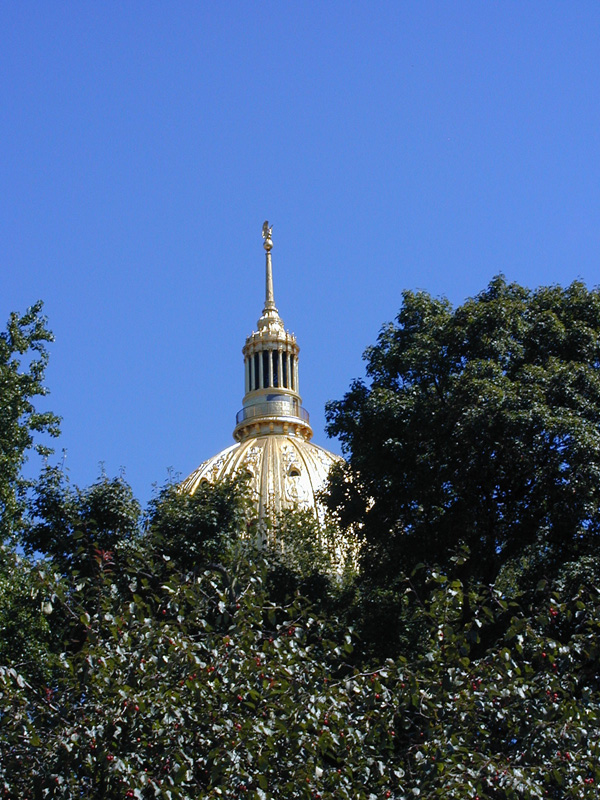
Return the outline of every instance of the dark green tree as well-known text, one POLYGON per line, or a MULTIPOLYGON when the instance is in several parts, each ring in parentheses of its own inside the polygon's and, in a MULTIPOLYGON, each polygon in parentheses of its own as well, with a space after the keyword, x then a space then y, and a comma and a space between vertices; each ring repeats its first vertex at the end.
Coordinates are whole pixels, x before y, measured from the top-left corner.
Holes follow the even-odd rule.
POLYGON ((272 592, 272 598, 282 603, 288 598, 299 594, 309 599, 324 611, 336 613, 341 605, 345 605, 353 591, 352 583, 355 575, 353 554, 340 538, 338 528, 329 520, 318 520, 312 510, 288 509, 269 525, 265 553, 269 567, 267 580, 272 592))
POLYGON ((0 538, 4 539, 20 527, 24 507, 26 490, 30 484, 22 475, 21 471, 29 453, 34 449, 44 456, 51 452, 43 439, 44 435, 57 436, 59 432, 59 418, 51 412, 39 412, 34 405, 36 399, 48 394, 43 382, 48 359, 47 344, 54 339, 47 327, 47 320, 41 313, 42 303, 38 302, 21 315, 15 312, 11 314, 6 330, 0 334, 0 538), (36 435, 43 440, 36 443, 36 435))
POLYGON ((6 665, 10 664, 37 687, 52 685, 53 676, 60 667, 57 656, 60 648, 51 616, 53 608, 47 593, 40 589, 42 583, 39 572, 29 559, 8 545, 1 545, 0 550, 0 664, 6 665))
POLYGON ((94 572, 99 558, 114 563, 125 546, 139 538, 140 532, 141 508, 130 487, 122 477, 112 478, 102 475, 96 483, 84 489, 71 486, 65 474, 58 468, 49 466, 44 469, 36 486, 30 505, 30 520, 22 535, 23 542, 30 553, 40 553, 48 557, 61 572, 77 572, 88 575, 94 572))
MULTIPOLYGON (((47 573, 38 573, 39 587, 88 631, 80 650, 56 652, 62 667, 53 686, 35 686, 16 665, 0 665, 0 783, 6 797, 88 798, 92 800, 226 798, 321 800, 411 800, 415 797, 493 800, 596 799, 600 771, 599 594, 592 582, 580 584, 576 576, 567 576, 561 591, 550 595, 541 587, 542 605, 537 615, 525 616, 497 590, 469 591, 473 618, 463 624, 464 584, 438 573, 430 574, 430 592, 423 612, 425 651, 359 669, 347 663, 353 643, 348 631, 329 637, 330 626, 299 597, 285 607, 273 605, 264 589, 264 566, 255 553, 237 570, 241 589, 233 610, 223 575, 207 571, 195 577, 172 571, 160 599, 133 594, 126 602, 115 589, 111 570, 102 571, 102 603, 90 613, 87 600, 99 581, 85 578, 70 586, 47 573), (493 649, 475 658, 481 626, 498 614, 510 614, 512 620, 493 649), (214 607, 222 610, 222 625, 214 626, 214 607)), ((130 578, 137 581, 137 563, 130 578)))
POLYGON ((239 539, 240 531, 249 541, 254 542, 257 534, 255 516, 247 497, 247 486, 245 477, 241 476, 216 483, 202 482, 193 495, 182 491, 176 483, 169 483, 160 490, 151 501, 146 514, 144 546, 148 553, 158 554, 159 559, 172 561, 172 566, 181 571, 196 574, 210 563, 227 564, 231 543, 239 539))
POLYGON ((563 562, 597 551, 600 531, 600 293, 577 282, 566 288, 544 287, 531 291, 497 276, 483 292, 456 309, 424 292, 405 292, 397 321, 384 327, 376 345, 366 350, 368 384, 357 380, 342 400, 327 404, 328 434, 340 438, 348 460, 333 479, 330 502, 343 527, 362 537, 362 577, 376 593, 387 593, 391 608, 406 589, 406 577, 419 562, 435 564, 469 582, 492 584, 510 564, 524 581, 527 569, 535 579, 554 576, 563 562), (466 544, 472 557, 454 561, 458 548, 466 544))

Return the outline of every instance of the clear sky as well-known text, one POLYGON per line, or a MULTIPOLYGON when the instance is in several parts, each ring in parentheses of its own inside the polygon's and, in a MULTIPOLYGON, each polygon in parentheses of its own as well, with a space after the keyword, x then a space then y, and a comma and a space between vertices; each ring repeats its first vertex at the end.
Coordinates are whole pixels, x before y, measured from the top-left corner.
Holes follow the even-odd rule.
POLYGON ((301 392, 319 444, 340 451, 323 433, 325 401, 342 397, 352 379, 363 375, 362 353, 399 309, 403 288, 422 288, 457 303, 483 289, 497 272, 528 286, 583 279, 590 286, 600 283, 600 2, 546 0, 265 2, 22 0, 0 4, 0 262, 1 266, 0 323, 41 297, 55 337, 46 381, 51 391, 46 405, 64 418, 57 453, 64 447, 71 480, 83 486, 95 481, 102 461, 109 476, 124 472, 143 502, 171 468, 182 477, 229 443, 243 393, 242 346, 261 312, 264 294, 263 220, 273 224, 275 296, 282 318, 299 339, 301 392))

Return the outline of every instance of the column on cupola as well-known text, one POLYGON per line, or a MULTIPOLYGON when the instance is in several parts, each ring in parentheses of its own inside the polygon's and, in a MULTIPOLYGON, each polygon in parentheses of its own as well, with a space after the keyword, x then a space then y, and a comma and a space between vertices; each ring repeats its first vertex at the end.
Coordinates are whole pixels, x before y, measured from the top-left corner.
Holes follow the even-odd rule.
POLYGON ((281 389, 283 386, 283 355, 281 347, 279 347, 277 352, 278 366, 278 385, 281 389))

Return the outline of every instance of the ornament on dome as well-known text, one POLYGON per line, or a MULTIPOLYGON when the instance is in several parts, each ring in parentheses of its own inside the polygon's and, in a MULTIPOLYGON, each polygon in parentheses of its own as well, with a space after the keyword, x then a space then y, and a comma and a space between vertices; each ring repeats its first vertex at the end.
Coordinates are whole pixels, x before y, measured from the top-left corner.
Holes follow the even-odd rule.
POLYGON ((267 219, 263 224, 262 232, 262 236, 265 241, 263 247, 264 245, 265 250, 269 250, 273 247, 272 236, 272 226, 269 226, 267 219))

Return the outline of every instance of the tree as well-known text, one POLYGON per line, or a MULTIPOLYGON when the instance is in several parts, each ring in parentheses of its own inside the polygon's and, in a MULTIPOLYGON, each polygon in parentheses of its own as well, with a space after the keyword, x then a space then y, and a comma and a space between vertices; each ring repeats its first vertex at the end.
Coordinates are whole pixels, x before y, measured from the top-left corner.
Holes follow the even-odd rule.
POLYGON ((507 565, 538 578, 555 576, 563 561, 596 552, 600 533, 600 293, 577 282, 566 288, 544 287, 531 291, 499 277, 483 292, 456 309, 424 292, 405 292, 397 321, 382 328, 377 344, 366 351, 368 384, 357 380, 343 399, 327 405, 328 434, 339 437, 348 459, 333 478, 330 502, 342 525, 362 537, 362 576, 374 587, 388 591, 420 562, 435 563, 465 580, 493 584, 507 565), (472 553, 456 570, 455 555, 462 544, 472 553))
POLYGON ((61 669, 57 655, 60 649, 56 626, 51 624, 47 612, 51 609, 45 594, 40 592, 40 581, 38 572, 27 558, 8 545, 0 545, 0 665, 13 665, 26 680, 37 686, 51 685, 57 669, 61 669))
POLYGON ((595 799, 600 778, 600 560, 596 554, 597 516, 594 488, 598 297, 579 286, 530 292, 497 279, 485 293, 456 311, 423 295, 406 295, 401 325, 369 352, 372 386, 359 385, 330 412, 352 444, 350 467, 332 482, 340 519, 363 541, 358 584, 330 577, 343 551, 308 516, 287 513, 274 527, 276 547, 257 549, 255 521, 237 481, 204 487, 192 498, 171 485, 156 495, 144 517, 126 482, 104 476, 88 489, 71 488, 59 471, 47 467, 40 479, 23 539, 34 557, 19 556, 9 548, 0 551, 0 790, 5 798, 199 799, 412 800, 416 797, 490 800, 595 799), (495 509, 479 503, 471 513, 466 507, 478 467, 480 486, 495 509), (368 651, 336 614, 359 621, 359 636, 377 628, 368 651), (522 454, 513 471, 520 479, 532 474, 547 487, 511 480, 508 460, 522 454), (412 489, 440 504, 418 508, 407 500, 412 489), (458 457, 456 425, 464 435, 464 464, 458 457), (364 439, 351 411, 362 416, 371 439, 364 439), (493 569, 479 560, 491 552, 493 569), (417 448, 411 458, 403 435, 417 448))
POLYGON ((48 360, 47 343, 53 341, 53 337, 47 326, 47 321, 41 313, 43 303, 37 302, 22 316, 15 312, 11 314, 6 331, 0 334, 0 539, 10 535, 19 527, 24 507, 24 495, 29 483, 20 475, 23 465, 32 449, 45 456, 51 452, 47 445, 35 440, 36 435, 45 434, 56 437, 59 432, 59 418, 51 412, 39 412, 34 405, 35 398, 45 396, 44 375, 48 360))
POLYGON ((103 474, 94 484, 84 489, 71 486, 64 472, 58 468, 46 465, 36 485, 30 501, 28 523, 20 536, 29 554, 40 553, 51 558, 55 566, 63 573, 77 572, 86 575, 94 572, 98 556, 114 562, 118 557, 118 553, 127 543, 139 538, 140 530, 141 508, 130 487, 122 477, 110 478, 103 474))
POLYGON ((291 597, 301 595, 309 600, 323 612, 336 615, 347 605, 352 594, 355 569, 353 554, 340 538, 338 528, 329 520, 317 520, 312 510, 288 509, 271 522, 267 535, 267 543, 265 553, 268 565, 267 583, 271 592, 271 598, 277 602, 284 602, 291 597))
POLYGON ((137 564, 132 565, 130 598, 115 591, 111 569, 101 571, 102 604, 90 614, 86 609, 91 578, 69 585, 35 566, 39 588, 88 630, 81 650, 57 652, 62 668, 52 686, 35 686, 13 665, 0 666, 0 784, 6 797, 118 799, 286 798, 301 800, 412 800, 416 797, 494 800, 531 800, 596 797, 600 771, 600 684, 598 670, 600 599, 596 587, 569 580, 551 597, 542 586, 543 611, 529 618, 496 590, 469 593, 474 619, 465 626, 462 619, 464 585, 439 573, 430 575, 431 587, 424 615, 426 650, 358 669, 348 663, 353 641, 349 631, 329 640, 325 634, 329 627, 300 597, 285 607, 273 605, 264 592, 264 565, 254 556, 238 564, 239 592, 233 604, 224 573, 207 571, 196 577, 172 569, 161 595, 142 597, 137 590, 137 564), (497 647, 479 657, 473 657, 482 623, 500 613, 512 618, 497 647), (563 621, 570 615, 569 636, 565 639, 563 621), (214 607, 223 617, 215 626, 214 607))
POLYGON ((241 531, 251 540, 255 537, 253 515, 247 496, 247 481, 243 475, 212 484, 203 481, 193 494, 182 492, 178 484, 170 483, 163 487, 150 502, 145 521, 145 545, 150 552, 157 552, 173 561, 177 568, 198 574, 209 562, 226 560, 227 552, 232 539, 236 539, 241 531))

